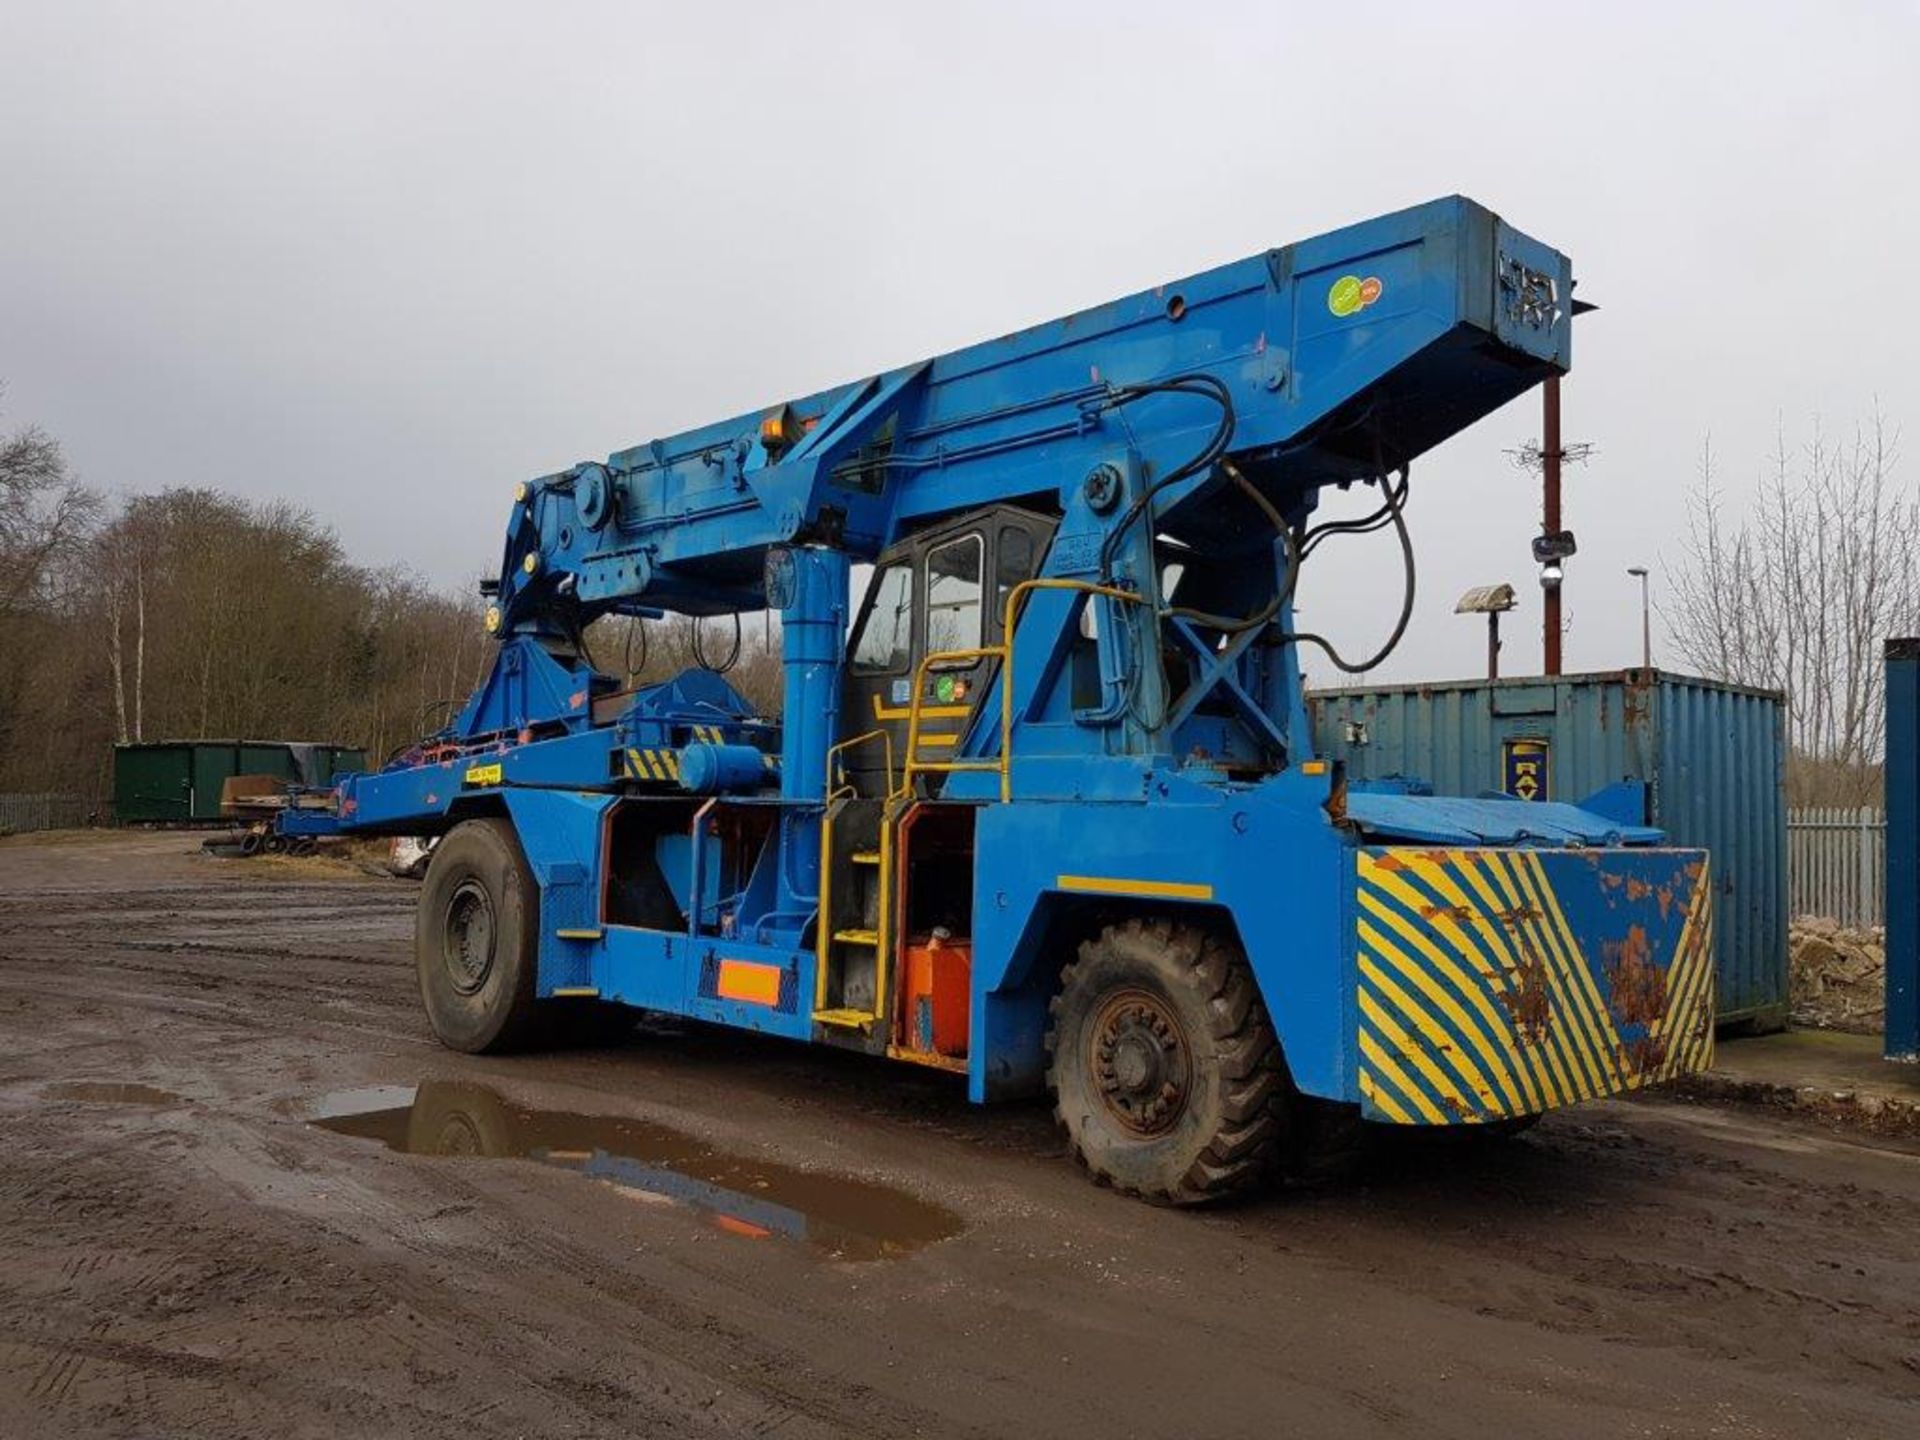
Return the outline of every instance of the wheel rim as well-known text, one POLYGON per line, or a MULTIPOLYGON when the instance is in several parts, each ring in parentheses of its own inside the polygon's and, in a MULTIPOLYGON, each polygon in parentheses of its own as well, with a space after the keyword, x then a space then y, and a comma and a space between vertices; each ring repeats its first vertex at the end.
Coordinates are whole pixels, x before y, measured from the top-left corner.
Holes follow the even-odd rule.
POLYGON ((443 956, 446 970, 455 989, 462 994, 474 994, 485 984, 493 966, 495 945, 494 911, 489 893, 476 879, 466 879, 457 886, 448 901, 443 932, 443 956))
POLYGON ((1185 1111, 1192 1081, 1191 1050, 1179 1019, 1161 998, 1139 988, 1118 991, 1103 1003, 1094 1017, 1088 1061, 1093 1088, 1112 1117, 1130 1133, 1153 1137, 1171 1130, 1185 1111))

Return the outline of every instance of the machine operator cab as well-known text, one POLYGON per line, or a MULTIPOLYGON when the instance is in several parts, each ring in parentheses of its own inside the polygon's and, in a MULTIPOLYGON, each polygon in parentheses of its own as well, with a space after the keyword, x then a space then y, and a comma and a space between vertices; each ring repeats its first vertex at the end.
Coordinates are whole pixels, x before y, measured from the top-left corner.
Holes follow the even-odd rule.
MULTIPOLYGON (((1001 644, 1006 599, 1015 586, 1037 574, 1056 525, 1051 518, 1011 505, 994 505, 903 540, 878 556, 848 647, 839 733, 844 739, 880 729, 888 735, 894 770, 887 772, 888 747, 876 743, 851 747, 843 755, 843 776, 863 797, 882 798, 897 785, 906 750, 914 677, 928 653, 977 649, 1001 644)), ((920 749, 923 757, 957 749, 992 678, 992 659, 973 658, 930 667, 922 689, 920 749)))

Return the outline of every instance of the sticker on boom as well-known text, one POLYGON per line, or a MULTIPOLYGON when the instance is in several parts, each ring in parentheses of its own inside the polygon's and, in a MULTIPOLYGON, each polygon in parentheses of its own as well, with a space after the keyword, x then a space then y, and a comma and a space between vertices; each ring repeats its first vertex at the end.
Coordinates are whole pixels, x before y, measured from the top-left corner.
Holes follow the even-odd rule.
POLYGON ((1331 313, 1337 317, 1345 318, 1358 313, 1377 301, 1383 292, 1383 282, 1376 276, 1362 277, 1348 273, 1336 280, 1328 291, 1327 304, 1331 313))

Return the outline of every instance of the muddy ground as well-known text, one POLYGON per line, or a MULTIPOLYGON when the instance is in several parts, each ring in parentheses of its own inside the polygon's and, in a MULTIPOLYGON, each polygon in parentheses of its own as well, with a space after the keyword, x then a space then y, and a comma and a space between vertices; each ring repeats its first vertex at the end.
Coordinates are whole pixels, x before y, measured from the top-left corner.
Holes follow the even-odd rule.
POLYGON ((383 1436, 1421 1436, 1911 1436, 1920 1432, 1920 1155, 1893 1142, 1852 1141, 1782 1119, 1673 1103, 1607 1104, 1559 1116, 1492 1156, 1390 1153, 1351 1188, 1278 1194, 1219 1213, 1160 1212, 1090 1187, 1066 1165, 1044 1110, 972 1111, 949 1078, 693 1028, 642 1033, 622 1047, 511 1060, 468 1060, 431 1043, 412 992, 409 885, 315 865, 204 861, 188 836, 120 836, 0 843, 0 1435, 383 1436))

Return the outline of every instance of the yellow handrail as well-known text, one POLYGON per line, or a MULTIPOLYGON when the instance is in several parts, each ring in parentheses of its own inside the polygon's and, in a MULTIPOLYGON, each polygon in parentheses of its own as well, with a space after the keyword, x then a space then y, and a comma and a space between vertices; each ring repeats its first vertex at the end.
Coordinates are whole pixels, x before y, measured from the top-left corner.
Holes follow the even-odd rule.
POLYGON ((908 718, 909 729, 901 785, 890 797, 897 799, 909 794, 916 774, 968 771, 996 771, 999 776, 1002 803, 1011 799, 1010 775, 1013 721, 1013 664, 1016 614, 1028 591, 1043 589, 1071 590, 1132 603, 1142 603, 1146 597, 1131 591, 1092 582, 1059 578, 1035 578, 1018 583, 1010 590, 1004 605, 1002 645, 930 653, 922 659, 914 673, 908 718), (938 665, 995 657, 1002 661, 1000 735, 999 756, 993 761, 921 761, 918 755, 926 671, 938 665))
POLYGON ((850 784, 834 785, 835 757, 864 743, 877 739, 881 741, 884 753, 884 763, 889 792, 892 788, 893 766, 893 754, 890 733, 881 726, 837 743, 829 748, 826 757, 827 782, 829 787, 828 801, 839 798, 842 792, 853 793, 853 788, 850 784))
MULTIPOLYGON (((1002 769, 1000 761, 923 761, 919 759, 920 731, 927 672, 933 667, 990 658, 1006 659, 1008 647, 1000 645, 931 652, 923 657, 914 671, 908 721, 908 732, 900 787, 891 793, 890 799, 900 799, 911 793, 914 777, 919 774, 998 770, 1002 769)), ((1006 786, 1003 776, 1003 800, 1006 786)))

